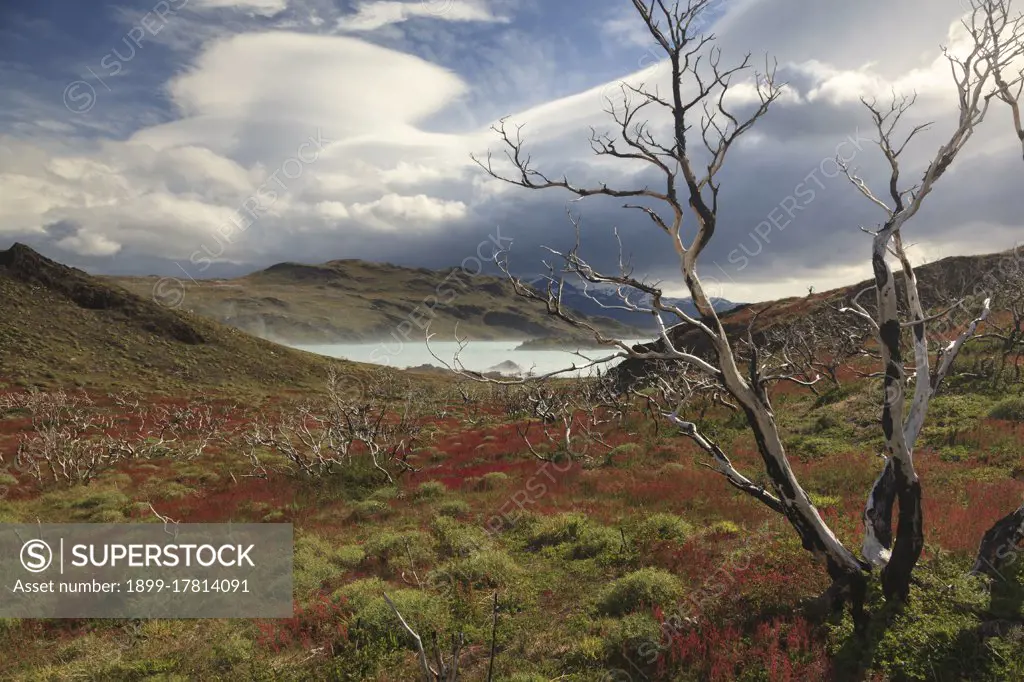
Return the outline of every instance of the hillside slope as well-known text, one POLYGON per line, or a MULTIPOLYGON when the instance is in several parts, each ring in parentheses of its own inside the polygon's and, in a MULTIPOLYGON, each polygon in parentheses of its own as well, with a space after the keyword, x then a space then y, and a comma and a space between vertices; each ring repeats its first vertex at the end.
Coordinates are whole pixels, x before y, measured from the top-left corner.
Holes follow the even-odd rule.
POLYGON ((27 246, 16 244, 0 254, 0 384, 22 385, 76 385, 99 388, 126 387, 187 393, 212 387, 236 390, 298 388, 320 385, 331 367, 354 371, 358 365, 285 348, 193 314, 171 310, 116 285, 45 258, 27 246))
MULTIPOLYGON (((600 289, 592 286, 585 294, 582 287, 567 281, 564 285, 562 293, 562 300, 565 305, 584 314, 608 316, 625 324, 639 327, 649 332, 657 330, 657 323, 652 315, 639 313, 623 309, 621 300, 613 289, 600 289)), ((684 312, 690 315, 698 315, 696 308, 691 298, 666 297, 661 300, 667 306, 677 306, 684 312)), ((722 298, 712 297, 712 304, 719 314, 744 304, 722 298)), ((650 298, 645 296, 631 296, 640 306, 650 306, 650 298)))
MULTIPOLYGON (((518 339, 568 335, 572 328, 546 315, 545 311, 516 296, 510 283, 501 277, 471 274, 457 269, 435 271, 355 260, 337 260, 317 265, 281 263, 240 278, 176 282, 172 285, 183 289, 180 307, 267 339, 300 344, 385 341, 394 338, 422 341, 427 320, 439 338, 451 338, 457 322, 459 333, 475 340, 518 339)), ((170 282, 156 277, 119 277, 108 279, 148 299, 170 282)), ((640 335, 633 329, 609 318, 595 319, 603 330, 621 338, 635 338, 640 335)))
MULTIPOLYGON (((972 256, 952 256, 914 268, 919 292, 924 309, 936 311, 962 298, 977 298, 982 295, 996 295, 995 309, 999 306, 997 288, 1004 283, 1007 271, 1019 272, 1024 253, 1012 251, 972 256)), ((789 324, 807 316, 839 314, 825 306, 843 304, 859 292, 874 286, 873 279, 802 297, 793 297, 752 304, 743 304, 719 315, 727 337, 734 340, 745 338, 749 327, 755 342, 761 342, 765 328, 789 324), (755 313, 758 318, 750 324, 755 313)), ((670 330, 674 345, 688 349, 709 357, 711 349, 705 336, 699 332, 680 325, 670 330)), ((613 370, 623 380, 646 373, 647 361, 628 359, 613 370)), ((896 271, 895 276, 901 310, 905 301, 902 271, 896 271)), ((874 293, 868 292, 859 300, 869 312, 874 310, 874 293)), ((645 348, 659 348, 662 342, 656 341, 645 348)))

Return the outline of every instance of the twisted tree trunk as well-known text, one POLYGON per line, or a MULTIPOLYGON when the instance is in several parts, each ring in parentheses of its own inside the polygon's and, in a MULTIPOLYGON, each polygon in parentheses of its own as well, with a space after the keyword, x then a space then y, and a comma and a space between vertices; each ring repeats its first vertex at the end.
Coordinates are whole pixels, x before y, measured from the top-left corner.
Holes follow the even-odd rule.
POLYGON ((994 524, 985 534, 980 544, 975 563, 972 569, 972 574, 983 574, 993 578, 1000 577, 999 571, 1004 567, 1012 564, 1018 559, 1020 552, 1024 550, 1024 503, 1019 508, 1005 516, 994 524))

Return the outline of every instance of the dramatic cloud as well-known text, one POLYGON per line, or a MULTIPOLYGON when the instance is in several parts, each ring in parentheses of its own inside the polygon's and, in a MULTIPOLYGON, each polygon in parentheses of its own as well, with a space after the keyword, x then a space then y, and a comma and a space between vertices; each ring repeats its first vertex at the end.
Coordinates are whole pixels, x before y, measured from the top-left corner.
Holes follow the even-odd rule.
POLYGON ((415 18, 428 18, 446 21, 461 22, 491 22, 506 23, 509 19, 492 14, 489 8, 480 0, 413 0, 403 2, 388 0, 359 3, 354 14, 343 17, 337 21, 337 27, 344 31, 373 31, 389 25, 403 22, 415 18))
MULTIPOLYGON (((508 170, 498 138, 488 129, 495 116, 509 114, 510 130, 520 124, 535 166, 580 185, 602 183, 633 188, 660 181, 644 164, 594 157, 589 143, 590 127, 615 132, 604 108, 621 105, 620 80, 666 90, 668 71, 651 39, 617 1, 550 3, 537 0, 359 2, 342 12, 329 0, 191 0, 115 78, 93 85, 99 104, 82 114, 60 108, 60 92, 110 49, 98 38, 68 57, 66 70, 50 76, 13 52, 0 58, 20 65, 1 81, 13 105, 0 121, 0 239, 28 241, 51 255, 99 271, 202 275, 245 271, 282 260, 318 261, 354 257, 433 267, 457 265, 497 232, 514 240, 513 266, 524 274, 539 269, 542 244, 568 249, 574 239, 566 208, 584 219, 584 255, 601 267, 615 267, 619 256, 612 229, 617 227, 638 271, 677 293, 682 290, 672 249, 644 215, 600 197, 569 203, 572 196, 558 191, 530 192, 490 178, 469 159, 492 152, 496 168, 508 170)), ((721 223, 700 270, 717 294, 740 300, 757 300, 837 286, 868 275, 869 240, 858 227, 875 225, 883 216, 842 177, 834 159, 841 156, 880 193, 887 173, 860 97, 887 102, 893 91, 919 96, 908 124, 935 121, 904 161, 905 178, 914 179, 954 124, 955 98, 940 44, 963 50, 956 0, 821 7, 798 0, 736 0, 721 3, 712 17, 726 63, 752 51, 751 66, 764 69, 763 51, 773 53, 788 90, 771 113, 734 148, 722 172, 721 223)), ((906 232, 920 259, 1009 248, 1021 230, 1020 161, 1004 111, 996 110, 906 232)), ((752 85, 739 78, 728 102, 741 110, 757 101, 752 85)), ((129 28, 152 6, 140 5, 125 13, 129 28)), ((650 122, 654 134, 668 133, 668 121, 654 114, 650 122)))

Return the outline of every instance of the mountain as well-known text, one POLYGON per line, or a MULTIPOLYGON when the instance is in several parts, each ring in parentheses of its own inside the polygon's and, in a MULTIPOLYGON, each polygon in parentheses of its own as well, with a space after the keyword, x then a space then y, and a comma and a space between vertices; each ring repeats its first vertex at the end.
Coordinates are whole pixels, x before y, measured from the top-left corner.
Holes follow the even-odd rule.
MULTIPOLYGON (((623 304, 614 289, 589 288, 585 294, 582 288, 569 282, 565 282, 562 291, 562 301, 571 308, 587 315, 609 317, 622 323, 647 330, 657 329, 652 315, 633 312, 619 308, 623 304)), ((696 317, 700 316, 691 298, 679 298, 663 297, 664 304, 678 306, 684 313, 696 317)), ((712 304, 717 312, 725 312, 742 304, 732 302, 726 299, 712 297, 712 304)), ((678 322, 672 314, 664 315, 666 324, 670 325, 678 322)), ((636 302, 641 305, 649 305, 649 298, 638 298, 636 302)))
POLYGON ((329 370, 362 371, 360 365, 285 348, 193 314, 165 307, 109 281, 47 259, 27 246, 17 243, 0 254, 0 384, 74 386, 106 389, 120 387, 188 393, 208 387, 227 387, 234 391, 291 389, 296 390, 321 385, 329 370))
MULTIPOLYGON (((426 325, 441 338, 451 338, 457 323, 460 336, 467 335, 475 340, 518 339, 558 336, 570 333, 571 327, 547 315, 543 309, 516 295, 510 282, 500 277, 469 273, 456 268, 436 271, 349 259, 313 265, 285 262, 239 278, 179 282, 168 278, 144 277, 111 277, 106 279, 143 297, 162 299, 180 308, 267 339, 300 344, 362 342, 423 342, 426 325)), ((597 311, 591 320, 606 333, 621 338, 637 338, 639 331, 597 311)))

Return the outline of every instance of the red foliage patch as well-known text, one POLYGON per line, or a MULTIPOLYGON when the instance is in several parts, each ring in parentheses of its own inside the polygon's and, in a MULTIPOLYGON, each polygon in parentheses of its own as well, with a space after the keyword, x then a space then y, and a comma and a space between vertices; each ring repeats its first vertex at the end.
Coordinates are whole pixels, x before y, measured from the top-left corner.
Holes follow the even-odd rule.
POLYGON ((268 479, 252 478, 240 478, 237 483, 231 482, 200 497, 187 497, 163 502, 160 510, 162 514, 181 522, 196 523, 221 523, 236 519, 241 513, 240 506, 264 506, 268 508, 280 510, 291 507, 295 501, 296 488, 283 478, 273 477, 268 479))
MULTIPOLYGON (((815 631, 805 619, 797 617, 792 619, 777 618, 757 625, 753 632, 746 633, 738 626, 709 624, 697 629, 680 629, 663 628, 666 636, 662 642, 657 671, 658 679, 670 679, 670 671, 685 670, 711 682, 726 682, 744 677, 744 673, 758 671, 774 682, 793 682, 797 680, 825 680, 830 678, 831 668, 824 637, 821 633, 815 631)), ((660 622, 664 622, 661 610, 655 610, 655 617, 660 622)))
POLYGON ((965 487, 966 504, 961 503, 956 494, 938 494, 926 495, 922 502, 926 539, 939 544, 947 550, 974 553, 984 533, 998 520, 1018 507, 1024 497, 1024 481, 1004 480, 995 482, 969 481, 965 487))
POLYGON ((275 653, 295 647, 308 650, 314 647, 327 646, 332 652, 335 645, 348 640, 348 630, 345 623, 349 610, 344 599, 334 600, 323 594, 317 599, 304 607, 294 602, 294 615, 290 618, 256 622, 259 632, 256 639, 257 647, 268 649, 275 653))

